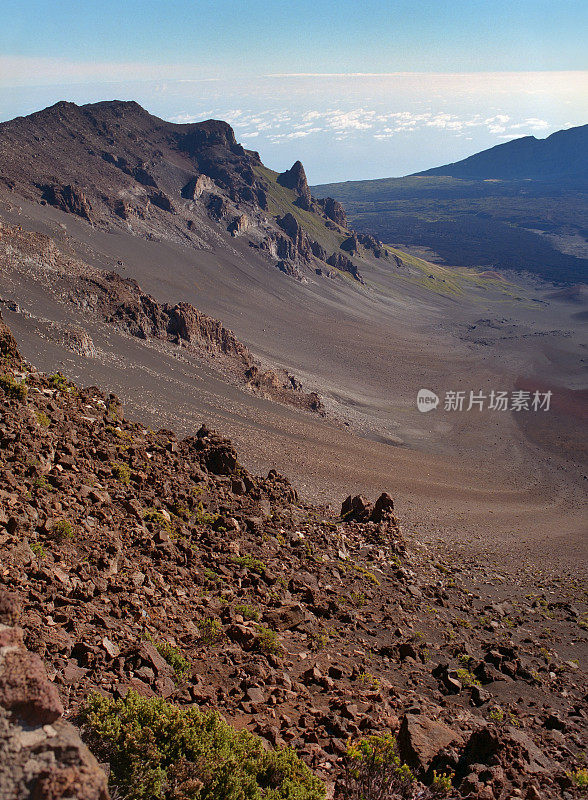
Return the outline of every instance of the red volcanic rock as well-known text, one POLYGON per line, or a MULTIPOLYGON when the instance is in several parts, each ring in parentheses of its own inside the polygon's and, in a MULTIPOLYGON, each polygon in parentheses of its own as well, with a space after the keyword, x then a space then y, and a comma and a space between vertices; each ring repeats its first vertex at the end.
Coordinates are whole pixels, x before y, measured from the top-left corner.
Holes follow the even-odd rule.
POLYGON ((29 724, 41 725, 53 722, 63 714, 63 707, 55 687, 48 679, 42 661, 37 655, 13 648, 3 657, 0 669, 0 705, 29 724))

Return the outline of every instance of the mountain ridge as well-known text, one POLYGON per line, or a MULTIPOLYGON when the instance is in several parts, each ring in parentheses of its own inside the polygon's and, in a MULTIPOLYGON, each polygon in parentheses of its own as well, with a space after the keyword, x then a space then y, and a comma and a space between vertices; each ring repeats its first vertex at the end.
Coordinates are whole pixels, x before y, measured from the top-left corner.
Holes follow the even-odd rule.
POLYGON ((532 136, 521 137, 499 144, 461 160, 438 167, 413 173, 412 176, 428 176, 439 175, 469 179, 501 179, 564 180, 571 186, 584 187, 588 186, 588 124, 557 131, 542 140, 532 136))
MULTIPOLYGON (((306 235, 300 220, 282 222, 279 213, 269 214, 267 195, 274 180, 259 172, 263 166, 258 153, 238 145, 231 125, 218 119, 186 124, 170 123, 153 116, 134 101, 105 101, 81 106, 63 101, 36 113, 0 124, 0 182, 11 194, 51 205, 96 225, 112 229, 124 229, 145 236, 159 235, 205 247, 203 213, 233 237, 244 233, 286 274, 301 279, 306 268, 320 268, 327 276, 341 270, 360 280, 358 265, 352 263, 348 253, 338 252, 338 245, 351 235, 342 208, 333 200, 312 199, 301 162, 274 179, 294 194, 295 205, 315 218, 320 241, 306 235), (288 181, 292 170, 296 170, 296 181, 288 181)), ((383 256, 380 244, 366 238, 364 246, 383 256)))

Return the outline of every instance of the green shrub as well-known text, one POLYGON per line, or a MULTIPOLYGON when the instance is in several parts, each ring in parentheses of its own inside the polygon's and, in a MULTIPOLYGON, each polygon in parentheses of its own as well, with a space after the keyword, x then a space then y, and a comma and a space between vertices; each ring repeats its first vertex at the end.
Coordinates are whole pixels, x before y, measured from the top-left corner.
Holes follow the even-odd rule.
POLYGON ((588 789, 588 769, 584 768, 579 768, 568 774, 573 783, 577 788, 582 789, 588 789))
POLYGON ((362 687, 368 690, 376 691, 380 689, 381 683, 380 679, 376 676, 368 672, 362 672, 359 676, 358 680, 362 685, 362 687))
POLYGON ((90 697, 82 713, 95 752, 110 763, 112 785, 129 800, 324 800, 325 790, 322 784, 291 749, 266 751, 259 738, 247 731, 237 731, 212 712, 204 714, 193 708, 181 709, 159 698, 144 698, 130 690, 124 699, 114 700, 95 694, 90 697))
POLYGON ((39 490, 43 490, 51 492, 55 492, 55 487, 52 486, 44 475, 34 477, 32 487, 39 490))
POLYGON ((260 617, 260 613, 257 609, 252 606, 248 604, 239 604, 235 606, 235 612, 243 617, 244 620, 250 620, 259 621, 260 617))
POLYGON ((412 796, 412 790, 415 779, 409 767, 401 763, 397 750, 395 738, 390 734, 385 734, 365 737, 348 743, 345 764, 345 795, 348 800, 379 800, 383 798, 408 798, 412 796))
POLYGON ((74 530, 72 524, 66 519, 59 519, 53 523, 52 530, 53 534, 58 540, 69 539, 74 539, 74 530))
POLYGON ((41 559, 45 558, 47 554, 45 548, 41 543, 37 542, 30 542, 29 545, 31 550, 37 557, 41 559))
POLYGON ((262 625, 258 625, 257 628, 258 636, 257 645, 259 650, 266 655, 281 655, 283 652, 283 648, 278 639, 276 633, 272 630, 262 625))
POLYGON ((481 685, 480 681, 467 669, 463 668, 459 668, 457 671, 458 680, 459 679, 463 686, 467 688, 475 686, 480 687, 481 685))
POLYGON ((431 783, 431 789, 436 795, 445 796, 452 790, 452 783, 453 773, 445 774, 443 773, 439 774, 433 769, 433 779, 431 783))
POLYGON ((349 601, 354 607, 360 608, 367 604, 367 600, 366 596, 364 592, 356 591, 358 592, 352 592, 349 596, 349 601))
POLYGON ((143 519, 147 522, 151 522, 156 524, 164 528, 169 531, 173 530, 172 529, 172 524, 161 512, 154 508, 148 508, 143 514, 143 519))
POLYGON ((4 392, 8 396, 23 402, 27 400, 28 390, 27 386, 23 383, 16 380, 12 375, 6 374, 0 376, 0 387, 4 392))
POLYGON ((120 481, 122 483, 126 485, 130 484, 131 471, 128 465, 124 463, 118 462, 112 462, 111 466, 113 477, 120 481))
POLYGON ((206 581, 215 585, 219 585, 223 583, 226 578, 212 569, 207 567, 203 571, 204 577, 206 581))
POLYGON ((49 382, 52 387, 58 390, 71 393, 75 393, 76 389, 74 384, 67 380, 65 376, 59 371, 49 377, 49 382))
POLYGON ((185 658, 179 649, 168 642, 163 642, 157 641, 147 632, 143 638, 153 644, 157 651, 174 670, 176 677, 180 680, 190 672, 191 668, 191 664, 185 658))
POLYGON ((199 502, 197 507, 194 513, 194 522, 197 524, 208 525, 212 525, 216 523, 220 517, 220 515, 216 513, 212 513, 205 510, 202 502, 199 502))
POLYGON ((224 632, 220 620, 213 618, 207 618, 198 622, 198 626, 202 642, 206 645, 211 646, 218 643, 224 637, 224 632))
POLYGON ((37 421, 40 426, 45 428, 49 427, 50 423, 50 418, 45 412, 41 411, 37 411, 36 414, 37 421))
POLYGON ((259 559, 255 558, 249 554, 242 556, 237 556, 232 559, 233 563, 249 571, 262 575, 266 571, 267 567, 265 563, 259 559))

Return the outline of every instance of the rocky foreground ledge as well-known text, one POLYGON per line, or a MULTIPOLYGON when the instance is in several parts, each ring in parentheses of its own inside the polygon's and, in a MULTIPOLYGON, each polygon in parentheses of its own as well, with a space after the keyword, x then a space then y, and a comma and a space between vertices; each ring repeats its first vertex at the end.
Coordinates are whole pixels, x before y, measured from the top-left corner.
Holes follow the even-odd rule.
POLYGON ((93 388, 79 389, 61 375, 41 375, 22 361, 8 329, 0 322, 0 607, 0 798, 105 798, 105 774, 80 740, 78 730, 108 775, 114 798, 307 800, 446 797, 491 800, 581 797, 588 778, 583 757, 586 741, 586 606, 581 587, 553 582, 550 586, 506 586, 490 568, 479 564, 475 580, 469 567, 441 560, 400 529, 391 496, 384 494, 373 505, 359 495, 346 499, 340 513, 302 503, 287 480, 272 470, 266 478, 253 477, 241 464, 230 442, 204 427, 184 440, 125 419, 120 401, 93 388))

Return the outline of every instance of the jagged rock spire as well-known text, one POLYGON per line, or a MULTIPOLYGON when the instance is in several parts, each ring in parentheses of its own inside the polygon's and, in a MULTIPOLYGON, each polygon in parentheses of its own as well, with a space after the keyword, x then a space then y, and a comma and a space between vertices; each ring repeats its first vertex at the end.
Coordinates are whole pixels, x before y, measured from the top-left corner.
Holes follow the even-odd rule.
POLYGON ((278 176, 277 181, 280 185, 293 190, 298 194, 299 198, 298 205, 306 210, 310 210, 311 206, 311 195, 304 168, 301 162, 298 159, 291 168, 278 176))

